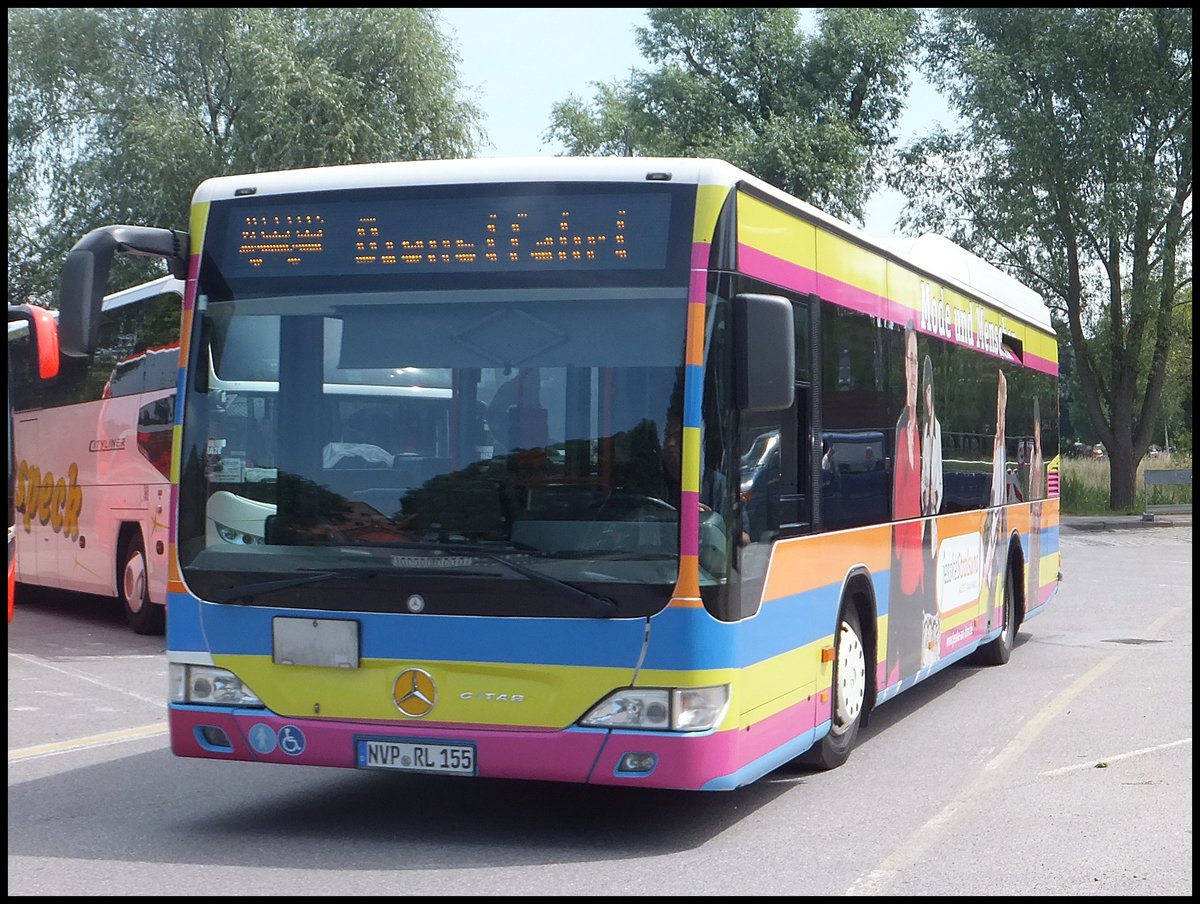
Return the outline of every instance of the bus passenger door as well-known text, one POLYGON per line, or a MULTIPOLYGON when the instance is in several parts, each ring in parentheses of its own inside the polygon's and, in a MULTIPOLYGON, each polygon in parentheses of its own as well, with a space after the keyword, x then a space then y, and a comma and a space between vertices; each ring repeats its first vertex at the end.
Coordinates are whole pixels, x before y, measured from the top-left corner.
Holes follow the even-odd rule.
POLYGON ((38 377, 37 342, 28 329, 13 326, 15 307, 10 307, 10 324, 8 344, 8 365, 10 404, 12 409, 10 421, 14 503, 13 520, 16 556, 16 581, 36 583, 40 575, 53 564, 53 533, 47 520, 43 525, 38 516, 42 479, 42 470, 46 465, 39 438, 41 409, 45 403, 42 397, 42 380, 38 377))
POLYGON ((793 405, 783 413, 781 453, 781 483, 779 499, 780 533, 785 536, 811 532, 818 516, 817 507, 819 481, 814 484, 814 460, 820 462, 819 455, 814 459, 813 450, 814 437, 820 434, 819 426, 814 425, 814 388, 812 384, 814 372, 810 365, 813 330, 811 320, 815 306, 807 302, 792 300, 793 323, 795 334, 795 392, 793 405))
POLYGON ((14 518, 16 539, 16 579, 21 582, 42 583, 38 576, 53 569, 55 556, 53 543, 54 535, 48 520, 44 525, 37 516, 41 491, 42 475, 38 462, 44 457, 39 454, 39 418, 36 412, 15 412, 13 416, 13 444, 16 473, 16 509, 14 518))

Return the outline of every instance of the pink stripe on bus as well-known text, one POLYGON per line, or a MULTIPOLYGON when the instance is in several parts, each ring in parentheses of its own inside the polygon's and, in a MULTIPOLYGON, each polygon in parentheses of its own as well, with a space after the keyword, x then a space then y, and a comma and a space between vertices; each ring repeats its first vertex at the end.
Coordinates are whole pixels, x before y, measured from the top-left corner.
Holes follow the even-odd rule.
POLYGON ((800 292, 812 292, 816 290, 817 276, 815 272, 807 268, 788 262, 744 244, 738 244, 739 271, 800 292))

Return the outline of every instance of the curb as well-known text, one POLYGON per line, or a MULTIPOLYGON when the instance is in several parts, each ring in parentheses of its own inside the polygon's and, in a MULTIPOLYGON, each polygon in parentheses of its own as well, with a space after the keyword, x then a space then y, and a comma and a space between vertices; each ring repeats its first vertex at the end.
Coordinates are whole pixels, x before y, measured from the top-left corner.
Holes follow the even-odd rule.
POLYGON ((1152 520, 1143 520, 1142 515, 1100 515, 1096 516, 1080 515, 1060 515, 1060 528, 1081 531, 1113 531, 1117 530, 1174 527, 1191 527, 1192 520, 1190 515, 1154 516, 1152 520))

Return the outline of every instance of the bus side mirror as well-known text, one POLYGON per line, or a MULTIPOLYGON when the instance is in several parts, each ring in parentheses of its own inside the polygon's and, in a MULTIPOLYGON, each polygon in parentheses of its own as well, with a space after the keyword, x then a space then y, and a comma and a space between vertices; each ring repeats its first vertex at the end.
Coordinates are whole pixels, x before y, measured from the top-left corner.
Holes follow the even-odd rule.
POLYGON ((736 393, 738 409, 745 411, 785 410, 793 404, 795 373, 795 337, 791 302, 780 296, 743 293, 733 298, 736 393))
POLYGON ((9 306, 9 323, 24 323, 33 347, 33 358, 37 363, 39 379, 46 380, 58 375, 60 363, 60 354, 57 322, 53 312, 47 309, 27 304, 9 306))
POLYGON ((120 225, 95 229, 83 236, 70 250, 64 263, 59 303, 59 336, 62 353, 74 357, 88 357, 95 352, 98 339, 101 306, 105 295, 111 262, 117 253, 165 258, 172 274, 181 280, 187 277, 188 234, 174 230, 151 227, 120 225))
POLYGON ((79 249, 78 244, 68 255, 64 263, 59 303, 60 319, 60 342, 62 353, 74 357, 89 357, 97 346, 100 312, 111 255, 100 265, 92 251, 79 249), (100 289, 95 288, 98 280, 100 289))

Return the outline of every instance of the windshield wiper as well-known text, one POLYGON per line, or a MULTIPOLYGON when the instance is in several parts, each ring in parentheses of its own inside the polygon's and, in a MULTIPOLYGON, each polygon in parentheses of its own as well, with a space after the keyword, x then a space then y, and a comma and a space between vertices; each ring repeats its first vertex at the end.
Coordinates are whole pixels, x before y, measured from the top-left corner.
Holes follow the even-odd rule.
POLYGON ((484 552, 474 552, 473 555, 502 564, 533 580, 565 589, 577 595, 578 600, 586 608, 600 615, 611 615, 616 613, 618 606, 611 598, 594 593, 576 585, 526 567, 517 563, 496 555, 484 552))
MULTIPOLYGON (((461 552, 477 558, 498 563, 532 580, 571 592, 584 607, 598 615, 614 615, 618 607, 612 599, 522 565, 496 554, 496 548, 471 544, 423 542, 392 543, 387 546, 404 549, 423 549, 445 552, 461 552)), ((534 549, 513 545, 502 547, 502 551, 526 554, 540 554, 534 549)))
POLYGON ((348 577, 342 573, 322 571, 315 572, 309 571, 304 574, 289 578, 238 585, 225 590, 206 595, 207 600, 218 603, 240 603, 249 602, 253 596, 307 584, 320 582, 335 578, 348 577))
MULTIPOLYGON (((418 542, 388 543, 388 548, 417 549, 445 552, 462 552, 474 558, 497 563, 531 580, 568 591, 588 610, 598 615, 608 616, 617 613, 617 604, 611 599, 496 555, 492 549, 467 544, 418 542)), ((207 599, 217 603, 248 603, 255 596, 304 585, 335 579, 353 579, 365 576, 378 576, 382 571, 374 568, 350 572, 310 571, 293 577, 239 585, 207 595, 207 599)), ((512 552, 528 552, 513 546, 512 552)))
POLYGON ((656 562, 676 559, 677 555, 672 552, 615 550, 607 549, 575 550, 556 551, 555 556, 560 558, 573 560, 582 559, 590 559, 598 561, 633 561, 656 562))

